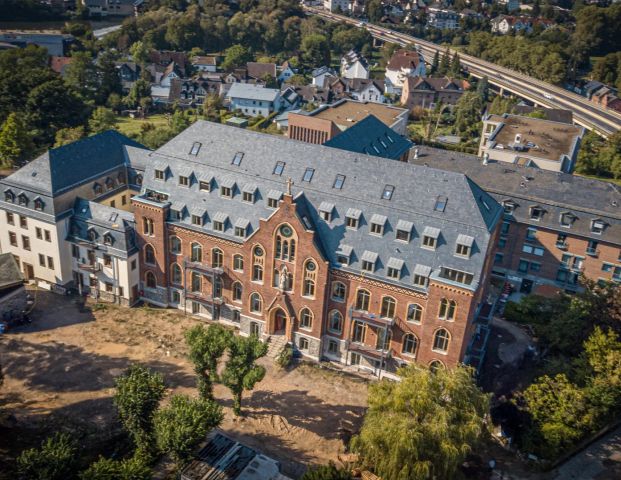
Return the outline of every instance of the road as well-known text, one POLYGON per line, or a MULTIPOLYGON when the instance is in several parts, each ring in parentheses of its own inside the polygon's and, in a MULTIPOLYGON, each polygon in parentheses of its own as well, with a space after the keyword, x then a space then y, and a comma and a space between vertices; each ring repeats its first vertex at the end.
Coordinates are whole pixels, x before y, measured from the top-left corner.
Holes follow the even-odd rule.
MULTIPOLYGON (((586 98, 559 87, 509 69, 494 64, 463 53, 459 52, 461 65, 467 68, 469 73, 477 77, 487 76, 490 84, 494 85, 541 106, 571 110, 575 123, 606 137, 621 129, 621 114, 592 103, 586 98)), ((318 8, 303 6, 307 13, 318 15, 330 21, 347 23, 365 28, 377 39, 398 44, 403 46, 414 43, 429 61, 437 51, 441 55, 447 50, 443 47, 425 40, 371 24, 361 24, 359 20, 329 12, 318 8)), ((452 56, 455 51, 450 51, 452 56)))
POLYGON ((122 25, 118 24, 120 25, 116 25, 99 29, 93 31, 93 34, 95 38, 99 40, 100 39, 111 33, 120 29, 122 25))

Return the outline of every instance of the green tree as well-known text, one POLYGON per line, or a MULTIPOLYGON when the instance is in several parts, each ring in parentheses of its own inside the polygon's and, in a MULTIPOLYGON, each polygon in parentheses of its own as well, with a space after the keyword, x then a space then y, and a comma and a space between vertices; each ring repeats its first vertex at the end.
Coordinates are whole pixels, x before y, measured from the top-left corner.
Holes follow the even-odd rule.
POLYGON ((206 434, 211 430, 219 426, 223 418, 222 408, 214 401, 203 399, 192 399, 184 395, 173 395, 170 404, 157 412, 154 419, 157 444, 160 450, 171 455, 180 470, 196 446, 205 439, 206 434))
POLYGON ((371 0, 366 3, 365 11, 368 18, 370 22, 376 23, 380 21, 383 16, 383 8, 380 0, 371 0))
POLYGON ((489 83, 488 78, 487 76, 483 76, 477 83, 476 93, 480 96, 482 102, 487 102, 489 98, 489 83))
POLYGON ((88 469, 80 474, 80 480, 151 480, 153 471, 148 467, 142 459, 135 457, 122 460, 116 460, 100 457, 97 461, 91 464, 88 469))
POLYGON ((32 135, 25 120, 21 114, 15 113, 11 113, 0 128, 0 165, 6 168, 14 166, 27 159, 33 150, 33 142, 32 135))
POLYGON ((450 69, 450 75, 453 77, 459 77, 461 74, 461 64, 459 56, 457 52, 456 51, 451 62, 450 69))
POLYGON ((64 480, 71 475, 75 460, 77 451, 76 443, 72 439, 68 433, 58 433, 51 437, 46 439, 42 444, 40 448, 35 448, 23 451, 17 459, 17 465, 18 471, 22 477, 31 480, 64 480))
POLYGON ((139 40, 132 44, 129 50, 131 56, 134 62, 144 67, 144 65, 148 62, 149 58, 150 48, 141 41, 139 40))
POLYGON ((89 130, 91 134, 95 134, 103 132, 114 128, 117 122, 117 118, 113 111, 107 108, 103 107, 97 107, 93 112, 89 120, 88 124, 89 130))
POLYGON ((477 387, 470 368, 459 366, 451 370, 439 369, 434 372, 416 365, 410 365, 399 370, 400 382, 383 380, 369 387, 369 405, 360 434, 352 439, 352 448, 361 455, 363 464, 383 478, 420 480, 432 478, 454 478, 461 463, 481 438, 485 430, 484 425, 489 406, 489 398, 477 387))
POLYGON ((73 128, 66 128, 60 129, 56 132, 55 139, 54 147, 59 147, 77 141, 85 136, 85 130, 84 126, 80 126, 73 128))
POLYGON ((115 380, 116 388, 114 399, 114 403, 118 411, 119 417, 125 429, 130 435, 136 446, 139 458, 148 458, 153 449, 153 418, 165 391, 164 381, 161 375, 138 365, 131 365, 125 373, 115 380))
POLYGON ((301 45, 301 49, 304 61, 308 64, 316 67, 324 65, 330 65, 331 56, 330 49, 327 37, 321 34, 311 34, 303 37, 301 45))
POLYGON ((203 114, 206 120, 218 123, 220 122, 220 111, 222 107, 222 100, 220 96, 216 94, 210 94, 206 96, 203 105, 203 114))
POLYGON ((148 81, 142 79, 138 79, 132 86, 127 96, 125 97, 124 102, 129 108, 135 108, 141 105, 142 100, 146 98, 150 100, 151 91, 151 87, 148 81))
POLYGON ((436 50, 433 57, 431 67, 430 74, 432 75, 438 73, 440 59, 439 61, 439 50, 436 50))
POLYGON ((237 336, 233 337, 229 345, 229 357, 222 375, 222 383, 230 389, 233 396, 233 410, 236 415, 241 415, 241 407, 242 395, 244 390, 252 390, 256 384, 264 378, 266 372, 264 367, 256 364, 257 360, 266 355, 268 348, 266 344, 259 340, 258 336, 252 335, 248 337, 237 336))
POLYGON ((480 96, 476 92, 470 91, 466 91, 461 97, 457 103, 455 109, 455 129, 459 134, 470 137, 476 137, 480 132, 481 115, 483 106, 480 96))
POLYGON ((448 48, 447 48, 445 52, 443 54, 440 60, 440 62, 437 70, 439 75, 447 75, 450 71, 450 61, 451 63, 450 52, 448 48))
POLYGON ((399 45, 391 42, 387 42, 382 45, 380 50, 381 56, 380 60, 380 64, 384 69, 394 54, 400 47, 399 45))
POLYGON ((213 383, 218 380, 217 369, 219 360, 226 350, 231 341, 232 333, 227 329, 221 325, 217 324, 206 327, 203 325, 199 324, 186 331, 185 336, 186 342, 189 348, 189 356, 194 366, 194 370, 197 377, 197 386, 201 397, 207 399, 213 399, 213 383))
POLYGON ((339 470, 331 461, 328 465, 322 465, 315 467, 313 467, 306 471, 300 480, 352 480, 353 478, 350 471, 344 468, 339 470))
POLYGON ((249 49, 248 49, 242 45, 236 44, 226 49, 225 54, 224 60, 222 63, 222 68, 225 70, 229 70, 241 67, 246 65, 246 63, 252 60, 252 55, 249 49))
POLYGON ((98 70, 90 53, 83 51, 73 52, 71 59, 71 63, 66 67, 64 77, 65 82, 77 92, 83 100, 92 101, 96 99, 99 89, 99 75, 98 70))
POLYGON ((99 82, 99 86, 97 92, 97 101, 99 105, 109 101, 111 95, 115 95, 119 97, 122 92, 122 87, 119 75, 115 65, 114 56, 109 51, 104 51, 98 58, 97 63, 97 67, 99 82))
POLYGON ((618 335, 612 329, 605 332, 597 326, 593 332, 584 344, 584 355, 592 371, 591 379, 588 384, 587 393, 590 402, 594 407, 600 423, 610 421, 612 416, 621 410, 621 342, 618 335))

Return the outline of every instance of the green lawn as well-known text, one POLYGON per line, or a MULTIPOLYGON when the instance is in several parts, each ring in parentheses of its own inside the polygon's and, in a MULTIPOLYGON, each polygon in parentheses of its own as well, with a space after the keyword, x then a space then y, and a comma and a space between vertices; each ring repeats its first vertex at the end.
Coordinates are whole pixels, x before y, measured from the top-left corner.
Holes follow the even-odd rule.
POLYGON ((168 125, 168 118, 163 114, 156 114, 149 116, 145 119, 140 118, 120 117, 122 116, 117 117, 117 121, 116 128, 122 133, 128 136, 138 135, 141 131, 142 125, 146 123, 152 123, 156 128, 160 127, 164 127, 168 125))

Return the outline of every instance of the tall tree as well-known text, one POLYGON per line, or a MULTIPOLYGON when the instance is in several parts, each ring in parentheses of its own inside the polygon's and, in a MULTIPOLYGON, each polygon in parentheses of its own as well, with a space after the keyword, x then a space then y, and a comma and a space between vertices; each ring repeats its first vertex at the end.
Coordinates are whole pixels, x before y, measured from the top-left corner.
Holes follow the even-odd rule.
POLYGON ((482 102, 487 102, 489 98, 489 84, 488 77, 484 76, 477 82, 477 86, 476 91, 479 96, 480 97, 482 102))
POLYGON ((97 67, 90 53, 82 51, 72 53, 71 62, 66 68, 64 78, 65 82, 77 92, 78 92, 83 100, 90 101, 95 101, 98 95, 99 87, 99 77, 97 67))
POLYGON ((103 132, 114 128, 117 122, 117 118, 113 111, 107 108, 103 107, 97 107, 93 112, 89 120, 88 125, 89 130, 91 134, 95 134, 103 132))
POLYGON ((365 7, 366 14, 369 20, 370 21, 375 23, 380 21, 383 16, 383 8, 382 4, 380 0, 369 0, 366 4, 366 9, 365 7))
POLYGON ((149 61, 149 56, 150 48, 141 41, 139 40, 132 44, 129 50, 131 56, 134 62, 142 66, 143 67, 149 61))
POLYGON ((26 122, 22 115, 17 113, 11 113, 0 128, 0 165, 6 168, 14 166, 27 159, 33 150, 33 142, 32 135, 26 122))
POLYGON ((442 75, 446 75, 449 73, 450 69, 450 61, 451 63, 450 52, 448 48, 447 48, 445 52, 443 54, 440 60, 440 62, 438 68, 438 74, 442 75))
POLYGON ((268 348, 266 344, 259 340, 258 336, 252 335, 248 337, 237 336, 233 337, 229 347, 229 357, 222 375, 222 382, 230 389, 233 396, 233 410, 236 415, 241 415, 241 407, 242 395, 244 390, 252 390, 256 384, 264 378, 266 372, 263 366, 257 365, 256 361, 260 358, 266 355, 268 348))
POLYGON ((457 52, 456 51, 451 62, 450 69, 450 75, 453 77, 459 77, 461 74, 461 64, 459 56, 457 52))
POLYGON ((200 399, 192 399, 184 395, 174 395, 171 399, 170 404, 156 413, 154 420, 157 444, 161 451, 169 453, 176 463, 179 470, 183 466, 192 453, 193 449, 203 440, 208 432, 220 425, 223 418, 222 408, 212 400, 200 399))
POLYGON ((114 403, 118 411, 119 417, 125 429, 129 433, 137 448, 138 457, 149 458, 153 451, 153 417, 164 394, 165 388, 162 376, 138 365, 131 365, 125 373, 116 379, 116 391, 114 397, 114 403))
POLYGON ((29 480, 65 480, 71 476, 76 457, 77 449, 76 442, 66 433, 58 433, 51 437, 47 438, 42 444, 39 449, 35 448, 23 451, 17 459, 17 465, 21 478, 25 478, 29 480))
POLYGON ((484 425, 489 406, 488 396, 480 391, 475 382, 470 368, 460 366, 450 370, 440 369, 434 372, 419 366, 412 365, 399 370, 400 382, 384 380, 369 387, 369 405, 360 434, 352 440, 352 448, 361 455, 363 463, 383 478, 420 480, 432 478, 454 478, 460 465, 485 432, 484 425))
POLYGON ((66 128, 60 129, 56 132, 55 139, 54 147, 59 147, 77 141, 85 136, 85 130, 84 126, 80 126, 73 128, 66 128))
POLYGON ((114 94, 118 96, 122 93, 122 87, 119 75, 115 64, 113 55, 108 51, 104 51, 99 57, 97 61, 97 65, 99 81, 99 85, 97 95, 97 100, 98 104, 103 104, 109 101, 110 95, 114 94))
POLYGON ((252 55, 249 49, 241 45, 237 44, 230 47, 226 49, 225 56, 222 66, 223 70, 228 70, 244 66, 247 62, 252 60, 252 55))
POLYGON ((311 34, 303 37, 301 47, 304 61, 309 65, 316 67, 324 65, 329 66, 331 58, 330 49, 327 37, 321 34, 311 34))
POLYGON ((436 50, 433 57, 432 61, 430 74, 432 75, 438 73, 439 65, 439 50, 436 50))
POLYGON ((208 327, 199 324, 186 331, 185 336, 189 349, 189 356, 194 366, 194 370, 197 377, 197 386, 201 397, 207 399, 213 399, 213 382, 218 380, 217 370, 218 362, 226 350, 231 341, 232 333, 227 329, 221 325, 215 324, 208 327))

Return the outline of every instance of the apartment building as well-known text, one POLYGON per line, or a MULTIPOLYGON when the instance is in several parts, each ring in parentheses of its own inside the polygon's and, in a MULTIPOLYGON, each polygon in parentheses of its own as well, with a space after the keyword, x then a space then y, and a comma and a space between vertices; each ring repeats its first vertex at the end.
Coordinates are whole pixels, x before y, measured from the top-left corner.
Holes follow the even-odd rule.
POLYGON ((0 248, 3 253, 13 253, 26 280, 35 282, 42 287, 64 291, 67 287, 88 288, 92 293, 101 291, 121 303, 133 303, 137 298, 136 280, 132 285, 131 256, 136 251, 131 225, 130 202, 131 196, 139 192, 147 149, 115 131, 108 131, 49 151, 6 178, 0 180, 0 248))
POLYGON ((489 160, 510 163, 525 166, 531 166, 546 170, 569 173, 573 171, 584 132, 584 128, 570 124, 542 119, 509 114, 499 115, 486 115, 483 120, 483 128, 478 155, 489 160))
POLYGON ((310 359, 326 359, 378 372, 393 372, 398 365, 414 361, 435 367, 454 365, 464 359, 475 328, 473 322, 485 299, 485 291, 502 215, 500 204, 464 175, 394 161, 386 168, 388 160, 199 121, 152 154, 145 171, 141 194, 132 198, 140 253, 141 292, 143 300, 237 326, 243 335, 257 334, 268 340, 274 335, 293 343, 296 352, 310 359))
POLYGON ((486 162, 474 156, 439 151, 420 147, 416 158, 410 156, 410 162, 420 165, 425 164, 450 171, 462 172, 488 192, 503 206, 505 213, 494 255, 493 274, 509 281, 522 293, 550 294, 562 290, 571 292, 579 290, 578 279, 581 273, 592 280, 621 282, 621 188, 611 183, 572 175, 490 160, 486 162))

